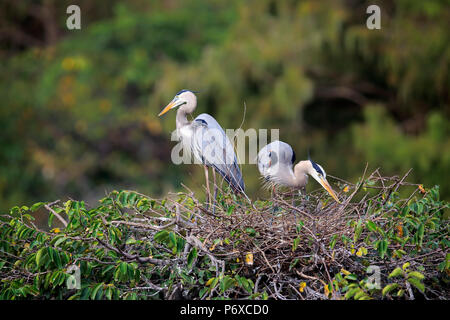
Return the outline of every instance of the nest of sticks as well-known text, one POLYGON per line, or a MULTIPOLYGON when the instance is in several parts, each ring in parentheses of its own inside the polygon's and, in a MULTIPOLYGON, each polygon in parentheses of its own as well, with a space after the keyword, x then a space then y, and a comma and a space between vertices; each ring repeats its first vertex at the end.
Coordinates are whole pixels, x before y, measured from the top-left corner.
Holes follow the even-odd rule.
MULTIPOLYGON (((295 192, 276 193, 271 199, 249 203, 230 194, 218 199, 214 210, 197 201, 192 193, 186 193, 186 197, 195 200, 195 210, 189 210, 193 223, 183 224, 183 230, 176 228, 186 239, 188 243, 199 248, 202 255, 208 255, 218 271, 223 271, 227 263, 239 263, 240 267, 236 272, 254 280, 254 292, 266 291, 271 299, 317 299, 342 298, 337 292, 328 293, 326 287, 332 280, 335 274, 343 271, 359 275, 365 275, 369 264, 375 264, 381 268, 384 279, 397 266, 406 261, 414 264, 416 258, 407 255, 402 259, 393 260, 380 258, 376 249, 370 247, 364 259, 358 259, 354 252, 365 243, 344 244, 341 240, 343 236, 353 240, 355 233, 355 222, 361 220, 363 224, 369 219, 383 225, 389 217, 389 210, 380 210, 375 213, 369 211, 369 206, 383 208, 390 196, 401 188, 410 187, 412 191, 408 197, 397 203, 406 205, 419 190, 419 185, 405 182, 409 172, 402 177, 382 177, 378 169, 366 178, 355 184, 335 178, 345 192, 341 192, 342 205, 337 203, 320 189, 306 195, 295 192), (370 186, 363 181, 371 181, 370 186), (359 200, 354 199, 359 192, 359 200), (307 284, 300 290, 302 283, 307 284)), ((441 260, 445 253, 441 248, 426 254, 429 259, 441 260)), ((435 265, 431 262, 424 272, 430 275, 436 275, 435 265)), ((177 212, 183 212, 183 203, 174 202, 177 212)), ((448 297, 447 293, 436 293, 436 298, 448 297)), ((366 229, 358 236, 361 240, 368 234, 366 229)), ((229 296, 234 299, 240 296, 229 296)), ((227 195, 223 190, 220 194, 227 195)))

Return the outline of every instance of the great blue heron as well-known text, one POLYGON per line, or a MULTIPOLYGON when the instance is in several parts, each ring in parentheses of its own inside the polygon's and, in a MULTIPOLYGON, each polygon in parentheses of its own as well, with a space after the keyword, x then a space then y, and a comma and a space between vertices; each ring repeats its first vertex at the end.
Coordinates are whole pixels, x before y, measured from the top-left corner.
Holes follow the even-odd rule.
POLYGON ((213 168, 214 184, 214 200, 216 197, 215 170, 228 182, 234 192, 240 192, 244 193, 245 187, 242 176, 232 144, 219 124, 212 116, 204 113, 199 115, 191 122, 187 120, 187 115, 192 113, 195 109, 197 104, 197 97, 191 90, 181 90, 175 96, 171 102, 157 116, 161 116, 172 109, 178 108, 176 118, 176 129, 183 146, 183 152, 190 152, 198 162, 204 165, 206 183, 208 198, 211 196, 209 186, 208 171, 208 167, 213 168))
POLYGON ((337 196, 326 179, 326 174, 322 167, 313 161, 311 160, 307 160, 299 161, 294 167, 295 158, 295 154, 291 146, 284 142, 276 140, 272 142, 261 149, 258 154, 258 168, 261 174, 269 185, 274 187, 278 185, 296 188, 305 188, 308 181, 308 175, 312 176, 339 204, 340 202, 337 196))

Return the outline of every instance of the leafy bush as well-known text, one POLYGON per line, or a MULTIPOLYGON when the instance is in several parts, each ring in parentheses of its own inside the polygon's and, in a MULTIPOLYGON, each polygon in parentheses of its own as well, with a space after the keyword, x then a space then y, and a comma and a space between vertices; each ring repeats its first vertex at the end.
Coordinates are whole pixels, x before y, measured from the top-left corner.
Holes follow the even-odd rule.
POLYGON ((269 299, 397 299, 425 297, 435 299, 448 299, 447 283, 450 269, 448 220, 444 215, 450 204, 439 199, 439 186, 426 190, 421 186, 405 183, 405 177, 382 177, 377 170, 367 178, 362 178, 355 184, 339 181, 343 204, 339 205, 326 195, 316 191, 306 195, 278 194, 272 199, 250 203, 228 192, 219 192, 214 213, 195 198, 193 193, 177 193, 159 201, 134 191, 111 192, 92 208, 82 201, 58 201, 11 208, 10 213, 0 216, 0 299, 227 299, 232 298, 269 299), (47 226, 37 226, 34 216, 40 211, 48 213, 47 226), (376 268, 381 269, 379 284, 375 283, 369 275, 376 268), (399 188, 411 190, 407 198, 400 198, 399 188))

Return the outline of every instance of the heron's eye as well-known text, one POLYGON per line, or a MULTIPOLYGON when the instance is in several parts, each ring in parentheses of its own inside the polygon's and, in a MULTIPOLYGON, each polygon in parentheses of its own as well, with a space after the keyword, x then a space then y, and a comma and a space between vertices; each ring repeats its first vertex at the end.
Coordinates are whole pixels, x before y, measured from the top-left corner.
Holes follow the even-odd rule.
POLYGON ((270 151, 269 154, 269 156, 271 160, 271 165, 275 165, 278 161, 278 157, 276 152, 274 151, 270 151))

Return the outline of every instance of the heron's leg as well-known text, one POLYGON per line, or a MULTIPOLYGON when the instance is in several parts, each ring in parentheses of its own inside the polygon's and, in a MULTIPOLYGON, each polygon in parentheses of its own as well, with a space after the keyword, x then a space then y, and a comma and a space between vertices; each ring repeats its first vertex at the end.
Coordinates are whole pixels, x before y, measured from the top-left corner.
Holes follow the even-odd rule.
MULTIPOLYGON (((299 196, 300 194, 302 201, 306 195, 306 187, 303 187, 299 189, 299 196)), ((301 206, 302 202, 301 201, 299 206, 301 206)))
POLYGON ((276 195, 275 184, 272 189, 272 197, 273 205, 272 212, 275 213, 278 209, 278 208, 275 204, 275 199, 276 195))
POLYGON ((213 173, 213 178, 214 188, 213 205, 213 215, 215 212, 216 201, 217 195, 217 191, 216 176, 216 172, 215 168, 212 169, 213 173))
POLYGON ((292 196, 291 202, 292 201, 291 205, 294 206, 295 206, 295 188, 291 188, 292 196))
POLYGON ((208 168, 205 164, 204 166, 205 178, 207 194, 206 205, 206 210, 208 210, 211 196, 209 185, 209 179, 208 168))
MULTIPOLYGON (((301 194, 300 189, 296 190, 298 189, 293 188, 291 189, 292 191, 292 207, 296 207, 296 203, 295 199, 296 193, 297 191, 300 196, 301 194)), ((297 220, 297 211, 293 209, 292 212, 294 215, 296 222, 297 220)))

